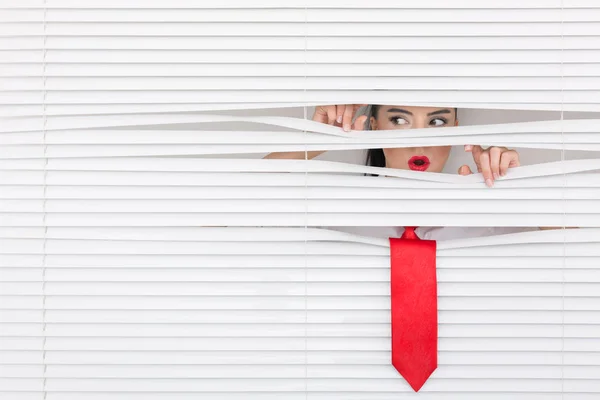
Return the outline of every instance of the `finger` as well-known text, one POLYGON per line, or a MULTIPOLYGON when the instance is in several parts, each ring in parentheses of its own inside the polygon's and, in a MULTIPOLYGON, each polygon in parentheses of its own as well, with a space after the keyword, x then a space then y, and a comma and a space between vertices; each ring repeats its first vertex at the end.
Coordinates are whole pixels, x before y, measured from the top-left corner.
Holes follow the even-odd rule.
POLYGON ((490 162, 490 156, 489 152, 485 151, 480 154, 481 171, 483 175, 485 182, 488 187, 492 187, 493 185, 493 177, 490 162))
POLYGON ((498 179, 500 176, 500 160, 503 152, 506 151, 506 148, 498 147, 492 147, 488 149, 490 156, 490 163, 492 174, 494 179, 498 179))
POLYGON ((368 116, 364 115, 363 116, 357 117, 353 125, 353 130, 364 130, 364 126, 366 122, 368 116))
POLYGON ((484 151, 481 146, 477 145, 473 145, 471 151, 472 155, 475 163, 477 167, 478 172, 482 172, 480 158, 484 151))
POLYGON ((463 175, 469 175, 473 173, 468 165, 462 165, 458 170, 458 174, 463 175))
POLYGON ((328 119, 327 112, 327 110, 325 106, 316 106, 315 109, 312 120, 323 123, 327 123, 328 119))
POLYGON ((337 117, 336 112, 336 106, 334 105, 332 106, 326 106, 326 109, 328 117, 328 124, 333 125, 337 117))
POLYGON ((353 107, 349 105, 345 109, 343 116, 343 129, 348 132, 351 128, 352 123, 352 119, 354 112, 352 111, 354 111, 353 107))
POLYGON ((514 150, 510 150, 502 153, 500 163, 500 175, 505 176, 507 172, 508 168, 515 167, 520 165, 519 157, 518 153, 514 150))
POLYGON ((347 107, 345 106, 347 105, 337 105, 336 108, 336 122, 341 125, 342 123, 344 114, 347 107))
POLYGON ((326 106, 315 106, 315 114, 326 115, 326 106))

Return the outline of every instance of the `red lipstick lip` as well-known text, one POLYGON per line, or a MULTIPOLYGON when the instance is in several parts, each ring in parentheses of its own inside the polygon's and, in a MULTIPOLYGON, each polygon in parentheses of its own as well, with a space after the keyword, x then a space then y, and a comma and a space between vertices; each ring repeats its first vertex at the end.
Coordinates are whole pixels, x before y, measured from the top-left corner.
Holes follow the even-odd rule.
POLYGON ((408 166, 411 170, 420 171, 425 171, 429 168, 430 164, 428 157, 424 156, 412 156, 408 162, 408 166), (422 161, 422 163, 417 164, 416 161, 422 161))

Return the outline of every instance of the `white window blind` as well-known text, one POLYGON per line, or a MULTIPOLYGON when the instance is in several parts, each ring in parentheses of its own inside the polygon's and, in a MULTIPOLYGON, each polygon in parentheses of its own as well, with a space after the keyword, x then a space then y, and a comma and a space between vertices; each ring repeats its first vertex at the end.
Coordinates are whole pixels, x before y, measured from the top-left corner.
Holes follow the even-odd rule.
POLYGON ((124 0, 118 1, 2 0, 0 8, 0 398, 65 400, 170 399, 463 399, 588 400, 600 397, 600 245, 600 159, 566 160, 566 151, 600 150, 600 4, 593 0, 417 1, 244 1, 124 0), (438 242, 439 367, 417 395, 390 364, 389 243, 385 240, 328 230, 321 226, 407 226, 520 226, 581 227, 438 242), (467 143, 562 151, 562 160, 516 168, 489 190, 478 173, 468 177, 387 169, 318 160, 263 160, 260 155, 274 151, 346 150, 467 143), (239 111, 355 102, 468 108, 554 111, 554 120, 407 131, 348 132, 301 118, 240 115, 239 111), (590 119, 565 119, 570 111, 595 112, 590 119))

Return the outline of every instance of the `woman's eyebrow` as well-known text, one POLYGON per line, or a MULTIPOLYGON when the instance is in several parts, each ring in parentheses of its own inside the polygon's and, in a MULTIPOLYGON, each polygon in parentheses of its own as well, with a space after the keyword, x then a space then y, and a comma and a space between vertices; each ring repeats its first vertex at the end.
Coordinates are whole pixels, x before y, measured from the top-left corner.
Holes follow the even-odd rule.
POLYGON ((406 110, 397 108, 389 108, 391 109, 387 110, 388 114, 390 112, 398 112, 407 114, 412 116, 413 114, 410 112, 406 110))
POLYGON ((448 109, 442 109, 444 110, 439 110, 426 114, 429 116, 441 114, 445 114, 450 113, 452 112, 448 109))

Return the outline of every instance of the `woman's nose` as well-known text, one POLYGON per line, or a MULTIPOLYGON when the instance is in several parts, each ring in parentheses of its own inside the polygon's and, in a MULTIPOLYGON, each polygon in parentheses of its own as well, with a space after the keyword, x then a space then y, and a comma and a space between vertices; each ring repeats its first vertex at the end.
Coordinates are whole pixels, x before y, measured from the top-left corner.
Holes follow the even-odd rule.
POLYGON ((427 125, 425 121, 423 120, 413 120, 413 124, 412 127, 414 129, 418 129, 427 127, 427 125))

